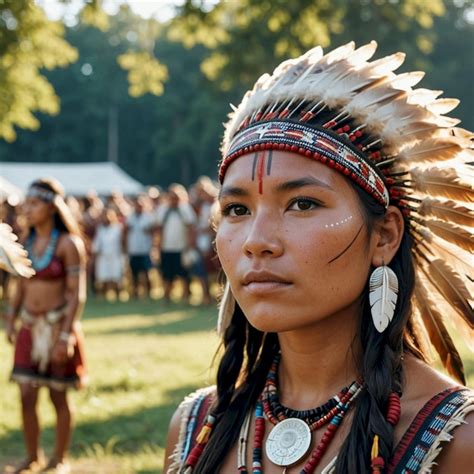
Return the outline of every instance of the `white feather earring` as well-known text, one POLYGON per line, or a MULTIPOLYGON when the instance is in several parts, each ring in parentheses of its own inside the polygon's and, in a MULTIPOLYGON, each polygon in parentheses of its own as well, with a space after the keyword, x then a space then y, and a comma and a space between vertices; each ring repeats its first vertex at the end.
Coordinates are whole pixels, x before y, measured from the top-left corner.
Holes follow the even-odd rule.
POLYGON ((393 318, 394 313, 398 296, 398 279, 395 273, 387 266, 384 264, 372 272, 369 283, 369 298, 371 309, 372 318, 376 329, 381 333, 386 329, 393 318))

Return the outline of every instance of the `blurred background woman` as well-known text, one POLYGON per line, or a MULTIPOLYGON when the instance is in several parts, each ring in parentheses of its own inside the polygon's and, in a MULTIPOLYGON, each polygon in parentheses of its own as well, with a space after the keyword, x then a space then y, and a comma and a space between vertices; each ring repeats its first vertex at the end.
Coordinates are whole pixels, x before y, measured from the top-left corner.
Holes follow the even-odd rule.
POLYGON ((7 336, 9 341, 15 345, 14 365, 11 379, 19 383, 20 390, 24 436, 28 458, 18 467, 17 473, 26 470, 34 471, 43 468, 45 463, 39 447, 40 428, 37 410, 38 390, 40 386, 47 386, 57 416, 55 449, 46 468, 65 473, 69 470, 65 458, 70 443, 72 428, 71 410, 67 398, 67 389, 73 387, 78 388, 84 384, 86 377, 81 333, 78 320, 86 300, 85 255, 78 225, 64 201, 64 191, 59 182, 51 179, 39 179, 30 185, 24 208, 29 230, 23 241, 36 273, 30 280, 20 279, 7 311, 7 336))

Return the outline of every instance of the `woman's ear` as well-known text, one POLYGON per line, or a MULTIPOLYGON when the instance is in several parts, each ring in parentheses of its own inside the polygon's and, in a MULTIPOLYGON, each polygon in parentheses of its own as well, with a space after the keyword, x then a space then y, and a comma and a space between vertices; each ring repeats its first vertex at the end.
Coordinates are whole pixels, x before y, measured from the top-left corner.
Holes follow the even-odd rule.
POLYGON ((371 262, 373 267, 378 267, 384 264, 388 264, 394 257, 400 245, 403 235, 405 225, 403 216, 400 210, 394 206, 389 206, 384 216, 375 226, 374 232, 375 244, 371 262))

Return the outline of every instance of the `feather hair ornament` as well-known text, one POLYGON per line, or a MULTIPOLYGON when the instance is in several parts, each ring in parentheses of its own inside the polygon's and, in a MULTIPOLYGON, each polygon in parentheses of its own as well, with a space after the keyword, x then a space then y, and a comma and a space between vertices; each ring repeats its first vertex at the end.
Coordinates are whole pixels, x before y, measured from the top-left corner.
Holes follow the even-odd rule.
POLYGON ((417 307, 428 333, 431 342, 439 355, 442 362, 449 374, 465 385, 465 376, 461 358, 445 325, 442 314, 436 307, 430 299, 428 294, 422 285, 415 289, 415 295, 417 307))
MULTIPOLYGON (((298 57, 284 62, 270 74, 263 75, 228 117, 222 143, 222 159, 219 170, 219 178, 222 182, 229 164, 243 154, 268 149, 290 151, 327 164, 365 190, 386 208, 390 205, 397 206, 405 217, 405 226, 412 239, 412 251, 417 272, 416 291, 414 310, 420 322, 448 371, 459 380, 463 379, 462 362, 443 321, 454 321, 455 325, 462 328, 465 339, 470 343, 474 335, 472 306, 473 270, 474 171, 470 163, 474 162, 474 134, 458 127, 459 120, 445 115, 458 106, 459 100, 441 97, 442 91, 416 87, 423 77, 423 72, 416 71, 399 74, 395 72, 405 59, 405 54, 400 52, 374 60, 377 44, 373 41, 358 48, 351 42, 325 54, 319 46, 298 57)), ((223 335, 230 320, 229 313, 233 305, 222 302, 220 313, 219 333, 223 335)), ((373 296, 384 309, 379 328, 389 320, 388 312, 390 297, 388 292, 383 299, 379 294, 373 296)), ((230 287, 226 286, 225 300, 232 301, 230 287)))

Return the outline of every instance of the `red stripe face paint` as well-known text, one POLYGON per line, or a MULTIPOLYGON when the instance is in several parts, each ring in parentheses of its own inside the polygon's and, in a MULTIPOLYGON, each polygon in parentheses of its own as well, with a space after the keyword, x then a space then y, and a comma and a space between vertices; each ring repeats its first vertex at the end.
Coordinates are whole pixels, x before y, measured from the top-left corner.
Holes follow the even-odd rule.
POLYGON ((265 164, 265 152, 262 152, 258 157, 257 171, 258 185, 259 194, 263 194, 263 180, 265 164))

